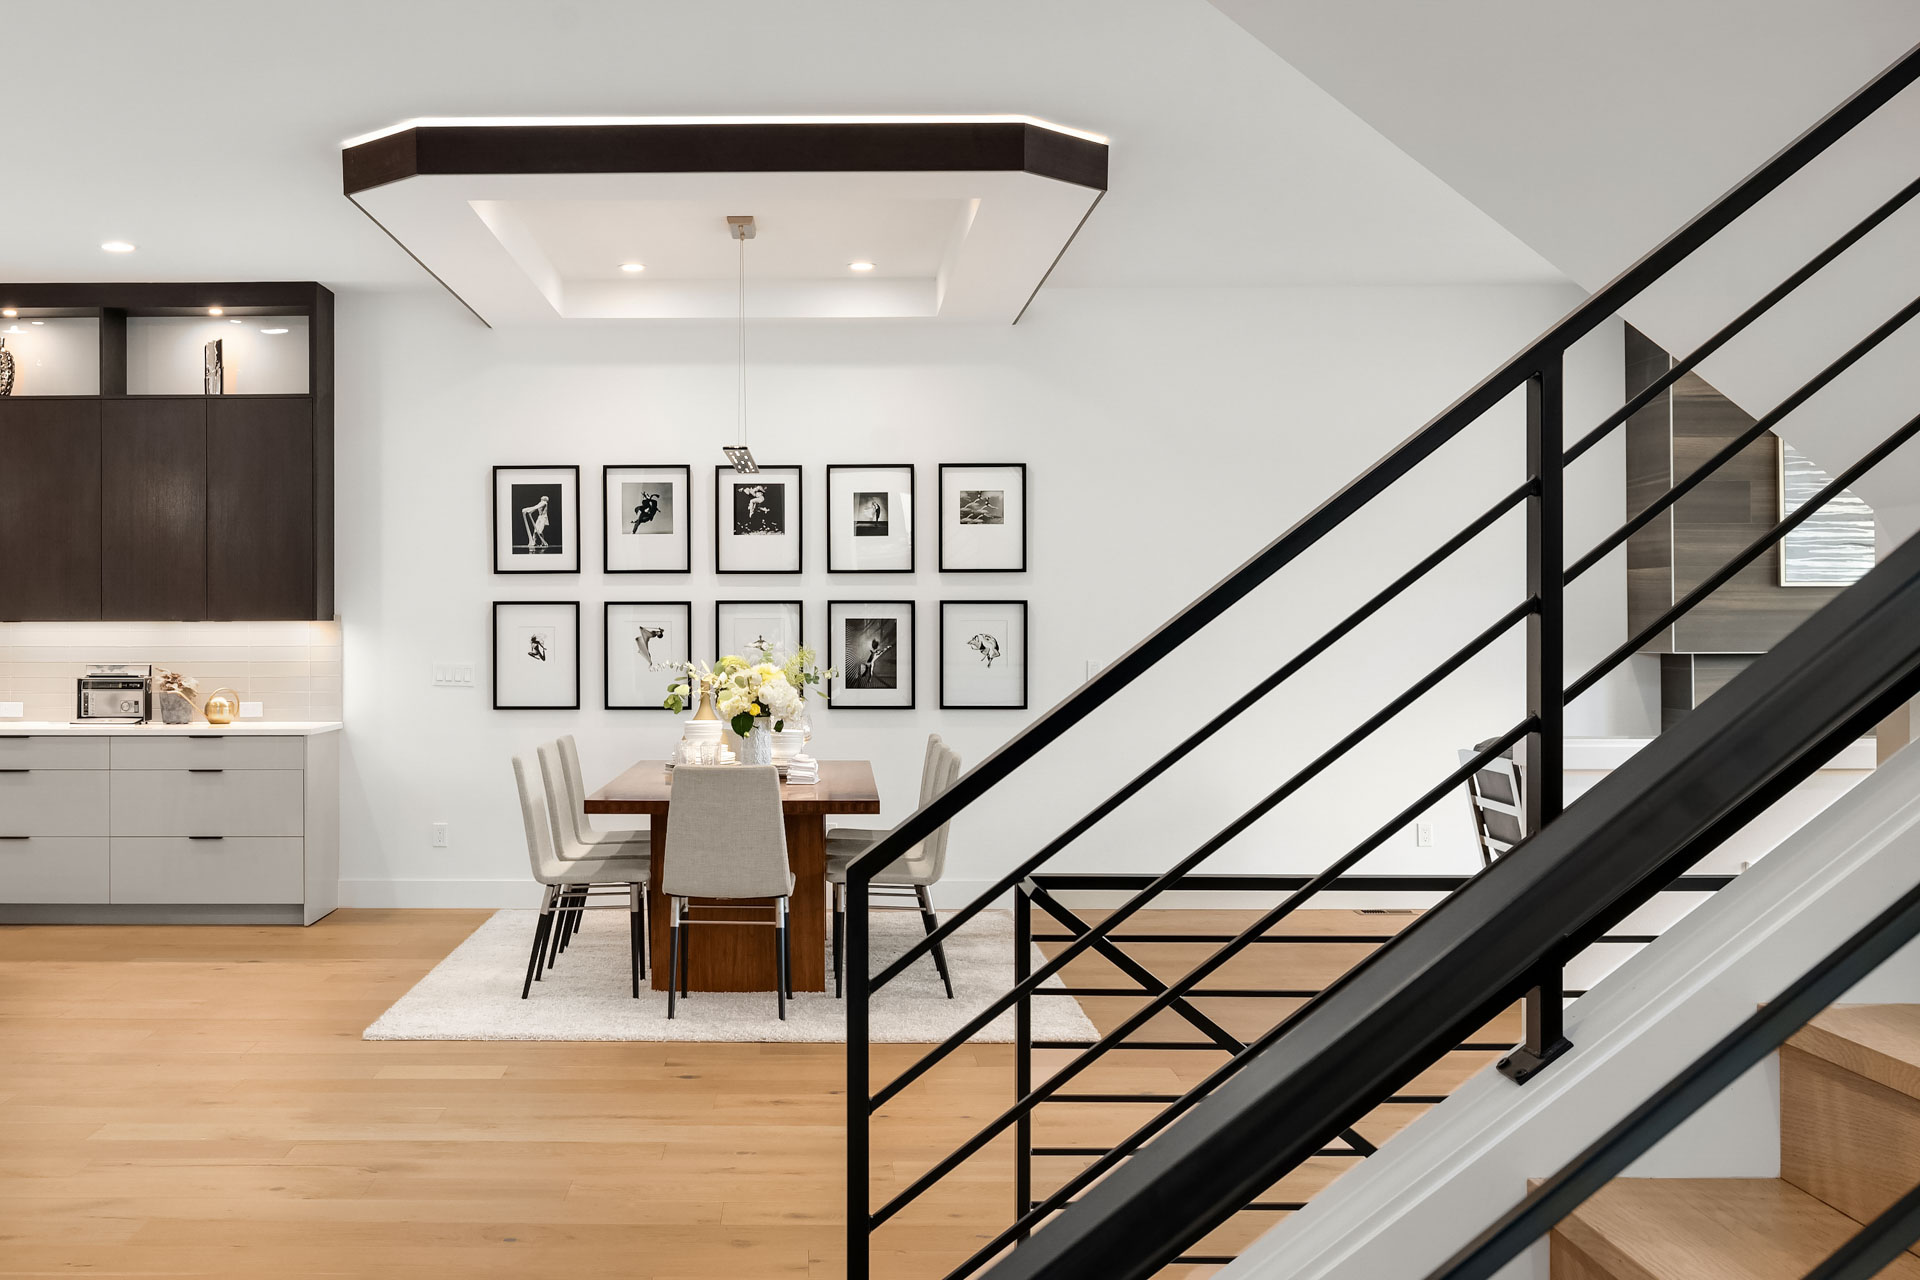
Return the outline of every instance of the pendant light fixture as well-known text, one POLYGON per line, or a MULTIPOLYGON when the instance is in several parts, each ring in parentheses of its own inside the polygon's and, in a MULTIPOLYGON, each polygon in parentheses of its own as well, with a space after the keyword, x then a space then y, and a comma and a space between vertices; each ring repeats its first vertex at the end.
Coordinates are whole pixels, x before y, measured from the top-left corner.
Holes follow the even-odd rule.
POLYGON ((723 446, 723 451, 738 474, 756 473, 759 469, 747 444, 746 405, 746 242, 756 236, 755 218, 750 215, 731 215, 726 218, 730 234, 738 243, 738 372, 737 395, 737 444, 723 446))

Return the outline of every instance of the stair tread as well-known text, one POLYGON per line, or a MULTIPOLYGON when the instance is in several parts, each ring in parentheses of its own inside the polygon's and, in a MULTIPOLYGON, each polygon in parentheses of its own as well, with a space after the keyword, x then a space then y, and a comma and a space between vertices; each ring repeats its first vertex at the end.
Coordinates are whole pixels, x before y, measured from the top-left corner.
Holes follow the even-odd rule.
MULTIPOLYGON (((1610 1183, 1560 1224, 1555 1233, 1584 1254, 1602 1276, 1623 1280, 1798 1280, 1859 1230, 1859 1223, 1779 1178, 1698 1179, 1619 1178, 1610 1183)), ((1897 1280, 1920 1280, 1920 1258, 1907 1254, 1879 1274, 1897 1280)))
POLYGON ((1788 1042, 1835 1065, 1920 1100, 1920 1005, 1893 1004, 1871 1005, 1835 1005, 1821 1012, 1788 1042))

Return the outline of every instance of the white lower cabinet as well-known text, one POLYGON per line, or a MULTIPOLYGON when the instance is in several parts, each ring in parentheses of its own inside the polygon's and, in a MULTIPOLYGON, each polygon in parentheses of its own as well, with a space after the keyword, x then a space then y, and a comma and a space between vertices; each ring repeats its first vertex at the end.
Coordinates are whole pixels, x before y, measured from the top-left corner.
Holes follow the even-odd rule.
POLYGON ((101 904, 109 902, 109 840, 105 837, 28 837, 0 837, 0 903, 64 903, 101 904))
POLYGON ((311 923, 335 908, 338 891, 338 734, 294 734, 66 735, 46 734, 0 734, 0 919, 284 920, 311 923))
POLYGON ((294 838, 205 837, 116 837, 111 840, 110 900, 115 903, 274 903, 300 903, 303 896, 303 841, 294 838))

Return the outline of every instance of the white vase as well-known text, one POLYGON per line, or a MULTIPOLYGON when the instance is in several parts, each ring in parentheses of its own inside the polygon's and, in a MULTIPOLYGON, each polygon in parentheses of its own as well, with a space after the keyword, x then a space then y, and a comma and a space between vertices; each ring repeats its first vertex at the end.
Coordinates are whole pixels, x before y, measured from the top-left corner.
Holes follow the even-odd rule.
POLYGON ((770 722, 763 718, 755 720, 753 729, 741 739, 740 764, 745 765, 767 765, 773 762, 772 732, 770 722))

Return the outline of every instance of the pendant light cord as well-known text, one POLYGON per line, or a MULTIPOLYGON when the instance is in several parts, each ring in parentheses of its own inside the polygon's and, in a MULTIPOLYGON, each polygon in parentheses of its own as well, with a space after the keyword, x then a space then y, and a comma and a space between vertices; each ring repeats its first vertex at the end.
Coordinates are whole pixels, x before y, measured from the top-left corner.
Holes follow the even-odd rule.
POLYGON ((737 436, 739 444, 744 447, 747 443, 746 424, 746 257, 746 236, 738 237, 739 268, 738 273, 738 372, 737 395, 737 436))

